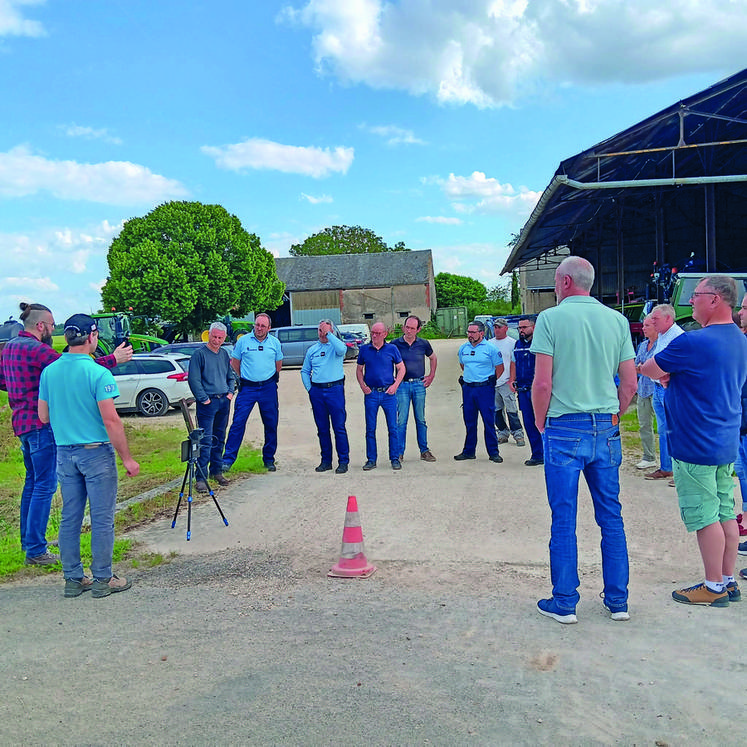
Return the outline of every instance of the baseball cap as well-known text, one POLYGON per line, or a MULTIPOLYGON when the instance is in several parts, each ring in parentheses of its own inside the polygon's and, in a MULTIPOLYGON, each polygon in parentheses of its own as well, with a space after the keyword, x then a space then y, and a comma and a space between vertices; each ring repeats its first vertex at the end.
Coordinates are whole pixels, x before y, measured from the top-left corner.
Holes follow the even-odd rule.
POLYGON ((493 325, 494 327, 498 326, 499 327, 507 327, 508 323, 506 319, 501 317, 499 317, 494 320, 493 325))
POLYGON ((74 314, 65 322, 64 329, 64 333, 74 332, 76 337, 86 337, 94 331, 98 329, 96 322, 93 318, 85 314, 74 314))

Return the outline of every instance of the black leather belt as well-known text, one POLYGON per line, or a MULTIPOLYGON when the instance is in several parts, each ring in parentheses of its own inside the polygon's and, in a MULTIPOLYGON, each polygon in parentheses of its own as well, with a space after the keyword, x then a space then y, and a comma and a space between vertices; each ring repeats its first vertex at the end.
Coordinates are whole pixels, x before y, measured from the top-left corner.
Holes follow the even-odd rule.
POLYGON ((208 395, 208 398, 212 400, 213 399, 220 399, 228 396, 226 392, 221 394, 214 394, 208 395))
POLYGON ((424 377, 406 377, 402 380, 405 382, 420 381, 421 383, 424 379, 424 377))
POLYGON ((374 391, 377 392, 387 392, 388 388, 391 388, 389 387, 370 387, 372 392, 374 391))
POLYGON ((272 376, 266 380, 258 382, 249 380, 242 378, 240 379, 242 386, 259 387, 276 380, 276 376, 272 376))
POLYGON ((311 382, 311 386, 319 388, 329 388, 340 385, 344 384, 345 379, 343 378, 338 380, 330 382, 311 382))
POLYGON ((477 387, 494 386, 495 380, 488 379, 488 380, 481 382, 463 382, 463 385, 469 387, 477 387))

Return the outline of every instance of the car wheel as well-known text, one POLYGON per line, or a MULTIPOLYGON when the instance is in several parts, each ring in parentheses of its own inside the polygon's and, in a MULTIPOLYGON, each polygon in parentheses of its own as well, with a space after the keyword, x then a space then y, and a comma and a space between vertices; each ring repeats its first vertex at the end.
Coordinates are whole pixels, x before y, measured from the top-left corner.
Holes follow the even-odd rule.
POLYGON ((153 417, 165 414, 169 408, 169 403, 165 394, 161 390, 151 388, 143 391, 137 396, 137 404, 138 412, 147 417, 153 417))

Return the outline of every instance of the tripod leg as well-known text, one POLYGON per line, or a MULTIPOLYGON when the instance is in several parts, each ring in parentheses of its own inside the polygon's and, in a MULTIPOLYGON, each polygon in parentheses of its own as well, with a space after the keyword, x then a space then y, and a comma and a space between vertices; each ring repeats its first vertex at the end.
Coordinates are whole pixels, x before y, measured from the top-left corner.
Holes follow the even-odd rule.
POLYGON ((220 506, 214 493, 211 490, 211 494, 216 507, 223 521, 225 526, 229 526, 229 523, 224 514, 220 506))
POLYGON ((176 521, 180 506, 184 493, 184 489, 188 478, 189 472, 189 465, 188 463, 185 473, 181 487, 174 515, 171 526, 172 530, 175 527, 176 521))

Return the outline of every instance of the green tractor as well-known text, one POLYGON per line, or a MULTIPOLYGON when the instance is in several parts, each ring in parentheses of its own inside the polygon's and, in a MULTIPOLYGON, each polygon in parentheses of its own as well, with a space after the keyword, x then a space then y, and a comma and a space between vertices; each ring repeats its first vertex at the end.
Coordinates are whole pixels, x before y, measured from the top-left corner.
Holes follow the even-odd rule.
MULTIPOLYGON (((99 330, 99 341, 95 356, 97 357, 110 354, 118 346, 123 342, 129 342, 133 348, 133 352, 149 352, 168 342, 166 340, 153 336, 132 332, 130 314, 123 312, 113 312, 100 313, 91 315, 97 322, 99 330)), ((63 334, 53 336, 53 347, 61 352, 67 350, 67 344, 63 334)))

